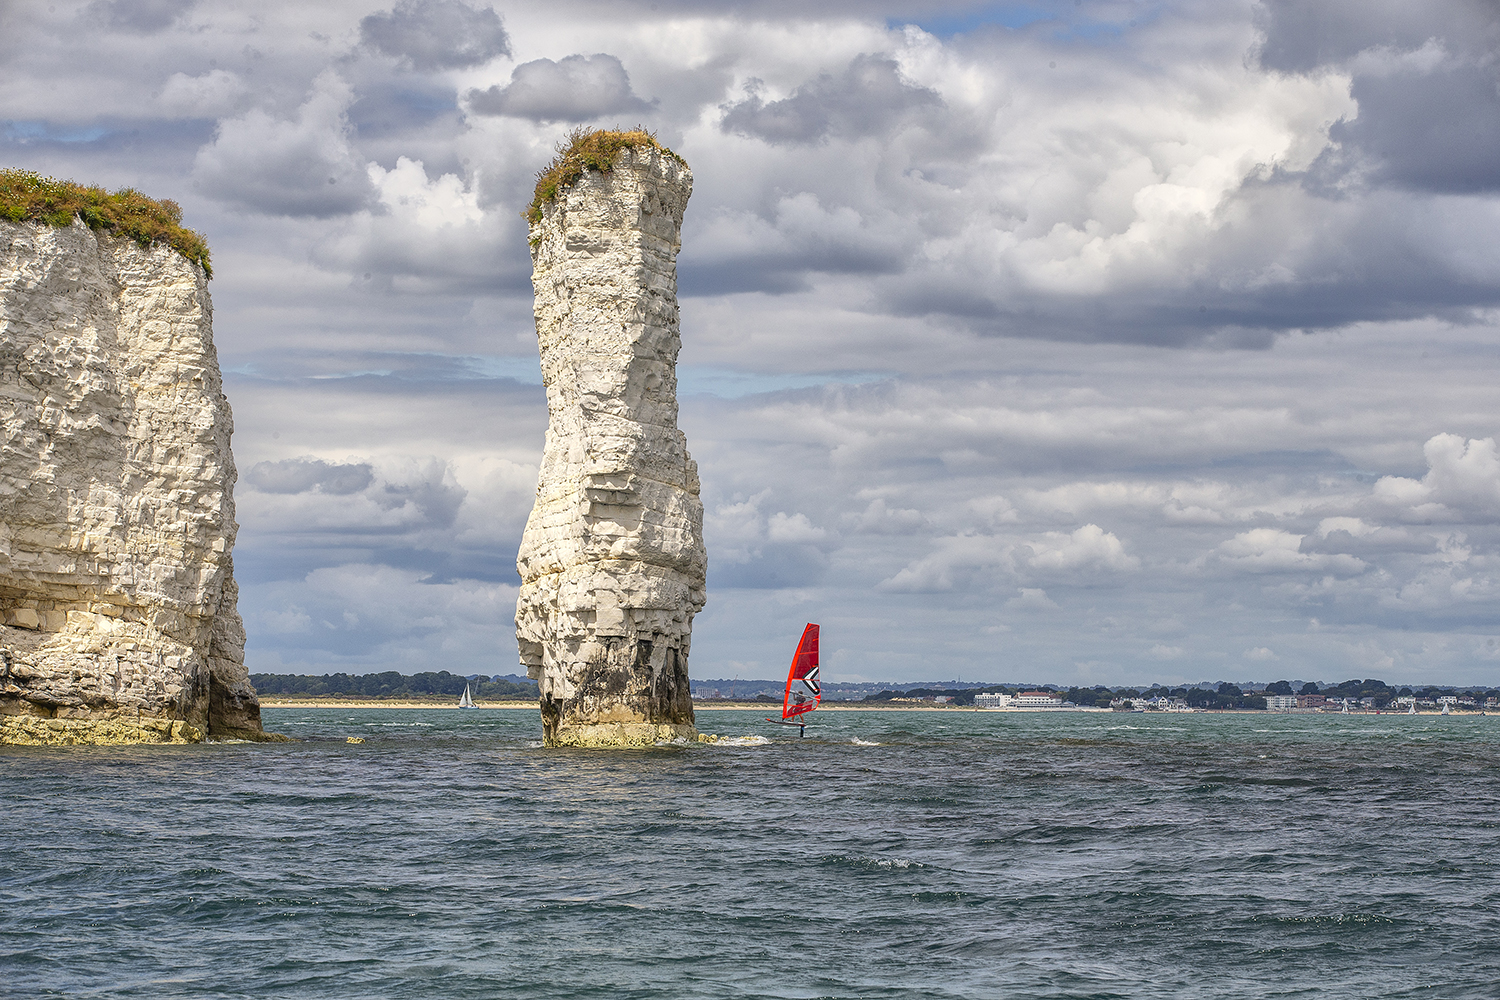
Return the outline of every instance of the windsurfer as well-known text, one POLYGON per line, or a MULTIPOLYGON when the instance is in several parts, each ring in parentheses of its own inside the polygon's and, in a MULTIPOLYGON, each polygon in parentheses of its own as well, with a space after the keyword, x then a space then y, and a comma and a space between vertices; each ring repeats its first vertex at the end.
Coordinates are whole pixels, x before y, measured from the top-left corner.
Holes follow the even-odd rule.
POLYGON ((815 710, 820 703, 821 693, 818 677, 819 670, 818 653, 819 626, 810 622, 805 629, 789 670, 784 696, 782 718, 766 720, 783 725, 798 725, 800 738, 805 736, 805 713, 815 710))

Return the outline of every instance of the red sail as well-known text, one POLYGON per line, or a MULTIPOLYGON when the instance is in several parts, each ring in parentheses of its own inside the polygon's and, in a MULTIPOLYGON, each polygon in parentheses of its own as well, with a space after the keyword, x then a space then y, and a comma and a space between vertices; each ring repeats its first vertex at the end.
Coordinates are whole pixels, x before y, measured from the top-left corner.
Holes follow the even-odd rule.
POLYGON ((783 719, 794 718, 817 708, 820 701, 819 666, 819 624, 807 624, 790 667, 784 700, 783 719))

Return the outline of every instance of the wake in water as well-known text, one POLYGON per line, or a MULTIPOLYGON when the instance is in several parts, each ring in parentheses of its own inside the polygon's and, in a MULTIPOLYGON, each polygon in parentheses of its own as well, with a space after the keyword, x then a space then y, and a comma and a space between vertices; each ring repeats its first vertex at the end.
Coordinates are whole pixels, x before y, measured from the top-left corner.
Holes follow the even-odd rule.
POLYGON ((755 735, 737 736, 721 737, 716 741, 707 745, 725 747, 753 747, 769 745, 774 742, 765 736, 755 735))

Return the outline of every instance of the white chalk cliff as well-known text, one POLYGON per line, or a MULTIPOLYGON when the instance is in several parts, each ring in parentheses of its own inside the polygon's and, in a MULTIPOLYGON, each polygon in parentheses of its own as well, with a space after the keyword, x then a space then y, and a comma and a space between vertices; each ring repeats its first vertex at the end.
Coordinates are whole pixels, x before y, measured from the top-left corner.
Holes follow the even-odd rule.
POLYGON ((621 152, 608 173, 590 169, 541 205, 541 217, 531 228, 536 325, 550 417, 536 498, 517 557, 522 583, 516 618, 521 662, 538 682, 545 743, 554 746, 639 746, 696 734, 687 672, 692 618, 704 606, 706 561, 697 469, 679 429, 675 368, 680 345, 675 266, 682 216, 691 191, 691 173, 679 158, 654 146, 639 145, 621 152))
POLYGON ((75 742, 151 741, 260 736, 260 709, 243 658, 244 637, 230 559, 236 531, 232 490, 236 474, 230 450, 232 423, 213 344, 207 278, 202 268, 166 246, 141 247, 129 239, 96 233, 79 222, 66 228, 0 221, 0 742, 75 742))

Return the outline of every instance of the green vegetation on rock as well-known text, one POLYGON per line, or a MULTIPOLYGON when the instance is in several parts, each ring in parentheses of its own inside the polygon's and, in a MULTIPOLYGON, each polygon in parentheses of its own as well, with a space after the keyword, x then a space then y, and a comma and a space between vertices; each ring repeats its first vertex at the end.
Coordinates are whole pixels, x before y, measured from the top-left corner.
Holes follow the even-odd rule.
POLYGON ((588 129, 580 126, 569 133, 566 141, 558 145, 556 158, 538 174, 533 201, 523 216, 533 225, 542 219, 542 204, 556 199, 560 190, 575 184, 590 168, 606 173, 611 171, 620 153, 628 148, 658 149, 665 155, 685 165, 683 158, 660 144, 653 133, 641 126, 628 130, 588 129))
POLYGON ((129 187, 110 193, 99 187, 86 187, 70 181, 61 181, 24 170, 0 169, 0 219, 16 222, 29 221, 61 228, 72 225, 74 219, 80 219, 91 228, 129 237, 145 248, 162 242, 203 268, 208 277, 212 276, 209 249, 201 235, 181 225, 181 208, 173 201, 152 199, 129 187))

